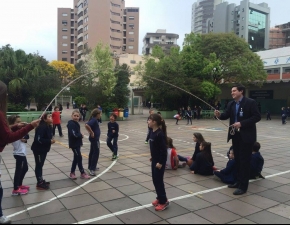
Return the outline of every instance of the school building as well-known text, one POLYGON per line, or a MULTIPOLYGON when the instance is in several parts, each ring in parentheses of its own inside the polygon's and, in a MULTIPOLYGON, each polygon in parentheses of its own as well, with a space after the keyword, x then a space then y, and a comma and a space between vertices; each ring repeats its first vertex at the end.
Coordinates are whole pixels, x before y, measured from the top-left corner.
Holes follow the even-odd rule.
MULTIPOLYGON (((258 105, 260 102, 262 114, 269 110, 273 114, 281 114, 281 108, 284 107, 290 106, 290 47, 285 47, 281 48, 258 52, 257 53, 263 61, 265 69, 268 75, 267 82, 260 88, 253 85, 248 87, 247 91, 246 96, 256 100, 258 105)), ((223 93, 220 98, 221 98, 223 103, 228 99, 231 99, 230 89, 231 88, 227 85, 222 88, 223 93)))

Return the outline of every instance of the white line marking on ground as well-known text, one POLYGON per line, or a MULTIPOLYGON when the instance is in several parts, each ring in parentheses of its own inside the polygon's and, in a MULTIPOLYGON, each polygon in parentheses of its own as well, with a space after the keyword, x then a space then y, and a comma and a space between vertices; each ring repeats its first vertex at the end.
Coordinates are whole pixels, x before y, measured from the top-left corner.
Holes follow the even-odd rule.
POLYGON ((44 202, 28 208, 27 209, 16 213, 8 216, 6 217, 10 218, 14 217, 23 213, 27 212, 31 210, 47 204, 51 202, 67 195, 73 192, 78 190, 86 185, 91 183, 106 173, 117 163, 117 160, 116 160, 104 171, 100 174, 94 178, 89 180, 81 185, 67 192, 53 198, 44 202))
MULTIPOLYGON (((120 134, 121 137, 121 135, 126 137, 125 138, 125 139, 118 140, 118 142, 120 142, 125 141, 129 139, 129 136, 124 134, 120 134)), ((101 141, 100 139, 100 143, 102 144, 106 144, 106 142, 105 141, 101 141)), ((84 137, 88 139, 89 137, 90 136, 84 135, 84 137)), ((103 134, 103 136, 108 136, 104 134, 103 134)))
MULTIPOLYGON (((149 204, 145 205, 132 208, 114 213, 109 214, 99 217, 94 218, 89 220, 82 221, 74 224, 87 224, 110 218, 112 217, 121 215, 137 211, 151 207, 152 207, 152 204, 149 204)), ((200 195, 216 191, 228 188, 228 186, 223 186, 221 187, 220 187, 203 191, 175 198, 168 200, 172 202, 184 199, 200 195)), ((277 174, 266 176, 266 178, 270 178, 278 176, 285 174, 290 173, 290 169, 289 171, 283 172, 277 174)), ((259 180, 254 180, 250 181, 250 183, 258 181, 263 179, 257 179, 259 180)))

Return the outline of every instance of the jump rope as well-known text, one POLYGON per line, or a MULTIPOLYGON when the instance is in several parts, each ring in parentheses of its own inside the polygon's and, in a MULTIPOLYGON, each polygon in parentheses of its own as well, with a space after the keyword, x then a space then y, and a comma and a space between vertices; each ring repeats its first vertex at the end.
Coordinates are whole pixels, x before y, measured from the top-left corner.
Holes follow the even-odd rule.
MULTIPOLYGON (((177 86, 163 80, 161 80, 157 78, 142 75, 145 77, 153 80, 158 81, 171 86, 184 92, 190 95, 199 100, 211 108, 212 110, 216 110, 215 108, 204 100, 195 95, 190 92, 183 89, 177 86)), ((90 74, 94 73, 96 72, 88 72, 75 79, 68 84, 63 88, 61 90, 52 100, 42 114, 40 118, 42 118, 47 111, 50 106, 61 93, 74 83, 80 79, 90 74)), ((233 125, 229 126, 217 117, 214 117, 227 128, 231 128, 230 133, 231 135, 235 135, 236 131, 236 129, 233 125)))

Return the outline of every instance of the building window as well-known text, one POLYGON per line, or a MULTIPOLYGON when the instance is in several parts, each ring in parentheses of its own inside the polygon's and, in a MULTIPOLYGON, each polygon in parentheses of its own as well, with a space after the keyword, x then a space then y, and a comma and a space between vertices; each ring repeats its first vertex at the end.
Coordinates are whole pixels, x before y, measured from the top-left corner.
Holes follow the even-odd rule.
POLYGON ((133 29, 134 29, 134 24, 129 24, 129 27, 133 29))
POLYGON ((68 44, 64 43, 61 45, 64 47, 68 46, 68 44))
POLYGON ((67 54, 69 52, 65 51, 62 51, 62 54, 67 54))
POLYGON ((130 37, 129 42, 134 42, 134 40, 135 39, 131 38, 130 37))
POLYGON ((112 3, 110 4, 114 7, 121 8, 121 6, 117 4, 112 3))
POLYGON ((133 48, 134 50, 134 46, 128 46, 128 49, 132 50, 133 48))
POLYGON ((67 32, 69 30, 64 28, 62 30, 63 32, 67 32))
POLYGON ((134 35, 134 32, 132 31, 128 33, 130 34, 128 35, 134 35))
POLYGON ((130 63, 132 64, 136 64, 136 61, 135 60, 131 60, 130 63))
POLYGON ((67 61, 67 58, 62 58, 62 61, 67 61))
POLYGON ((130 16, 129 19, 130 20, 134 20, 134 16, 130 16))
POLYGON ((67 20, 63 20, 62 23, 62 25, 66 26, 68 24, 67 20))
POLYGON ((127 12, 139 12, 139 9, 127 9, 127 12))
POLYGON ((62 36, 63 39, 68 39, 68 36, 62 36))
POLYGON ((67 13, 63 13, 63 14, 61 15, 65 17, 69 15, 67 13))

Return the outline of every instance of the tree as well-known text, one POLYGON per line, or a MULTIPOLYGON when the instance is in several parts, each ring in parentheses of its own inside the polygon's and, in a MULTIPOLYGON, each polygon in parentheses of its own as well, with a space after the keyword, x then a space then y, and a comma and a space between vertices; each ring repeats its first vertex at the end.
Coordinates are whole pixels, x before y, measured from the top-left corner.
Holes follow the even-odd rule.
POLYGON ((114 64, 113 59, 111 55, 110 49, 108 45, 105 46, 101 43, 99 43, 92 51, 88 56, 88 58, 85 65, 87 71, 93 73, 90 75, 86 77, 92 81, 92 85, 96 85, 98 82, 102 89, 102 93, 106 96, 112 96, 113 94, 113 90, 116 84, 116 80, 114 69, 114 64))
POLYGON ((41 56, 37 53, 27 55, 23 50, 15 50, 9 45, 5 45, 0 50, 0 79, 5 83, 6 83, 9 89, 9 100, 10 104, 21 105, 24 110, 24 106, 32 99, 35 98, 38 103, 44 105, 47 99, 52 99, 52 95, 55 95, 59 89, 59 80, 55 77, 56 71, 48 65, 48 61, 47 61, 41 56))
POLYGON ((206 81, 203 81, 201 85, 201 92, 203 96, 204 99, 208 101, 215 98, 216 96, 221 94, 221 89, 214 84, 210 82, 206 81))
POLYGON ((123 108, 127 106, 128 104, 128 97, 130 93, 130 91, 128 88, 128 86, 130 82, 130 67, 126 64, 122 64, 124 65, 118 66, 116 68, 116 72, 117 82, 113 92, 114 96, 114 101, 118 106, 119 108, 123 108))
POLYGON ((76 69, 74 65, 64 61, 57 61, 55 60, 51 62, 50 61, 49 66, 50 66, 54 68, 59 74, 59 78, 64 82, 66 82, 73 77, 73 76, 76 72, 76 69))
POLYGON ((204 58, 210 59, 211 54, 215 52, 216 59, 220 61, 218 69, 220 74, 216 79, 215 83, 220 83, 221 81, 228 82, 232 82, 243 83, 245 84, 255 82, 259 80, 261 85, 267 79, 267 75, 264 69, 264 66, 262 61, 258 55, 250 50, 247 44, 244 39, 240 38, 233 33, 225 33, 219 34, 209 33, 211 34, 202 35, 202 40, 201 45, 196 47, 203 53, 204 58))

